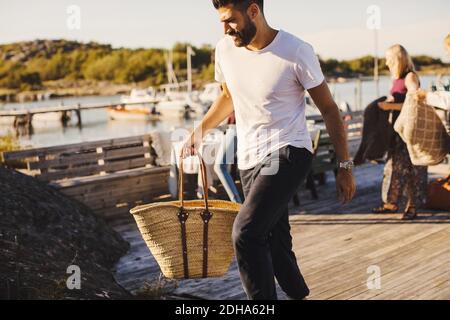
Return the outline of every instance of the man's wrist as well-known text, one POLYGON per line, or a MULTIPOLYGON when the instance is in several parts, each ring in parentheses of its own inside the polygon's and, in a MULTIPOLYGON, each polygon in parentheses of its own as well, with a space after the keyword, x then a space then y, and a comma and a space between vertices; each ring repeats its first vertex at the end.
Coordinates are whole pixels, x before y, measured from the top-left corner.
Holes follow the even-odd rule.
POLYGON ((338 160, 338 169, 343 170, 351 171, 354 167, 354 163, 353 160, 338 160))

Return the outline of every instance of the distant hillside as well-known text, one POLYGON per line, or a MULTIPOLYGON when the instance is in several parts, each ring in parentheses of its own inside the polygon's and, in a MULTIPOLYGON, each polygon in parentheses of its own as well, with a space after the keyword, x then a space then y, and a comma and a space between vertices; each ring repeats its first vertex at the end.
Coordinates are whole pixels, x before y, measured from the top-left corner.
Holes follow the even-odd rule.
MULTIPOLYGON (((158 85, 165 83, 167 78, 166 73, 165 50, 157 48, 139 49, 113 48, 109 45, 94 43, 96 42, 85 43, 63 40, 36 40, 32 41, 0 45, 0 97, 2 89, 6 92, 49 90, 64 88, 84 87, 91 90, 91 94, 99 91, 92 90, 97 82, 119 85, 140 84, 141 86, 158 85)), ((373 75, 373 57, 366 56, 357 59, 340 61, 333 59, 321 60, 322 67, 327 77, 343 77, 348 78, 363 75, 373 75)), ((213 56, 213 48, 207 44, 201 47, 192 46, 196 54, 192 59, 194 84, 199 84, 213 80, 214 71, 213 56)), ((173 63, 175 71, 180 80, 186 79, 186 53, 187 43, 176 43, 173 48, 173 63)), ((441 60, 426 56, 418 56, 413 58, 419 71, 433 72, 433 70, 450 70, 450 64, 445 64, 441 60)), ((384 59, 380 59, 379 67, 380 73, 387 72, 384 59)))
MULTIPOLYGON (((66 80, 108 81, 117 84, 139 83, 143 82, 146 85, 158 85, 166 82, 166 62, 164 57, 165 49, 141 49, 113 48, 109 45, 104 45, 96 43, 81 43, 73 41, 59 40, 37 40, 35 41, 0 45, 0 88, 24 90, 37 90, 45 88, 47 81, 66 80)), ((194 80, 206 78, 212 78, 211 53, 213 49, 207 45, 199 48, 192 46, 196 54, 192 59, 194 71, 194 80)), ((175 71, 180 78, 186 78, 186 49, 188 44, 178 43, 173 46, 173 63, 175 71)))
POLYGON ((94 42, 86 43, 82 43, 74 41, 60 40, 34 40, 36 41, 20 42, 10 44, 0 45, 0 60, 9 61, 15 63, 25 63, 35 58, 40 58, 51 59, 53 55, 57 54, 58 52, 69 53, 78 50, 86 51, 87 50, 101 50, 105 52, 110 52, 112 49, 110 45, 102 45, 94 42))
MULTIPOLYGON (((366 76, 374 74, 374 56, 365 56, 357 59, 339 61, 335 59, 321 60, 322 69, 325 74, 330 77, 342 77, 346 78, 358 76, 366 76)), ((412 58, 418 72, 429 73, 435 72, 436 73, 450 73, 450 64, 446 64, 439 59, 423 55, 418 56, 413 56, 412 58)), ((379 74, 388 74, 388 69, 386 66, 386 62, 385 58, 380 58, 378 64, 379 74)))

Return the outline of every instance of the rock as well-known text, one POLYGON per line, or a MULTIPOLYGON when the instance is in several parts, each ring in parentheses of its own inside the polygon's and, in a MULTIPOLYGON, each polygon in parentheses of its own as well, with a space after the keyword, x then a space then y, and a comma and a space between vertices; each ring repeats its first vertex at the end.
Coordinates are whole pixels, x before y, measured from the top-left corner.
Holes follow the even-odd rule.
POLYGON ((84 205, 68 197, 33 178, 0 166, 0 299, 106 299, 131 298, 130 294, 115 282, 111 271, 118 259, 128 251, 129 244, 99 217, 84 205), (76 273, 69 266, 78 266, 80 271, 81 289, 68 290, 67 279, 76 273))

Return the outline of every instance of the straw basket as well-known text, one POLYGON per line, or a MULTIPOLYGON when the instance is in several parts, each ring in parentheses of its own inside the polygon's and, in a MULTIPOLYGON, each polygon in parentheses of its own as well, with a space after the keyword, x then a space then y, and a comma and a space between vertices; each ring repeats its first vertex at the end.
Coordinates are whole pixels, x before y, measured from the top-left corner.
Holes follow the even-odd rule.
POLYGON ((156 203, 136 207, 130 210, 146 243, 159 265, 165 277, 176 279, 185 279, 219 277, 223 276, 228 270, 234 254, 231 238, 233 222, 240 208, 239 204, 233 202, 216 200, 208 201, 207 181, 205 165, 202 158, 198 154, 204 193, 204 200, 184 201, 183 196, 183 160, 180 161, 179 188, 179 201, 156 203))

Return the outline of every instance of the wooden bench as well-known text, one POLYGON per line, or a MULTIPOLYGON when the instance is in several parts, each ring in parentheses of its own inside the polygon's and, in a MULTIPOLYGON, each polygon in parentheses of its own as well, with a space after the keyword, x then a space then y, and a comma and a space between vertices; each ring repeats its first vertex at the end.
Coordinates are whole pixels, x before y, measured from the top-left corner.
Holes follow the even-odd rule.
MULTIPOLYGON (((129 216, 129 209, 139 204, 152 202, 170 196, 168 184, 170 170, 170 165, 158 166, 158 160, 162 156, 156 154, 155 150, 162 150, 162 146, 170 142, 162 141, 152 146, 152 135, 141 135, 138 136, 89 142, 3 153, 3 157, 7 166, 32 176, 51 185, 65 194, 83 203, 96 212, 108 219, 129 216)), ((334 169, 332 146, 326 131, 321 130, 314 142, 316 153, 313 164, 313 173, 318 174, 334 169)), ((348 129, 350 150, 356 150, 359 144, 362 122, 357 113, 352 113, 352 118, 345 122, 348 129)), ((316 121, 320 121, 322 117, 317 117, 316 121)), ((189 184, 189 178, 184 183, 189 184)))
POLYGON ((129 214, 128 210, 136 205, 150 202, 159 196, 168 194, 168 188, 169 166, 159 167, 156 162, 157 158, 155 150, 152 146, 152 138, 150 134, 138 136, 50 147, 3 153, 5 164, 9 167, 34 177, 61 191, 65 194, 83 203, 96 212, 108 219, 129 214))

